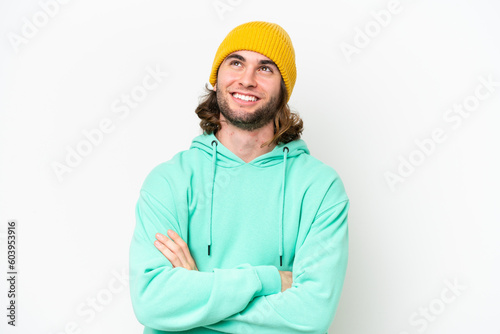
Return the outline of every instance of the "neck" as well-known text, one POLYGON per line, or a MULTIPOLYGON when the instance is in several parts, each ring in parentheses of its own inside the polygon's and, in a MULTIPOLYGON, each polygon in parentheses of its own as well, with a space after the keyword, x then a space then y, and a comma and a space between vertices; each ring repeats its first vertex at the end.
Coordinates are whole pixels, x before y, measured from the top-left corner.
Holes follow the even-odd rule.
POLYGON ((273 143, 268 146, 266 145, 262 147, 261 146, 272 139, 274 135, 274 125, 272 121, 262 128, 250 131, 240 129, 227 122, 222 114, 220 114, 221 128, 216 132, 216 137, 223 145, 240 158, 247 163, 260 156, 273 150, 276 145, 273 143))

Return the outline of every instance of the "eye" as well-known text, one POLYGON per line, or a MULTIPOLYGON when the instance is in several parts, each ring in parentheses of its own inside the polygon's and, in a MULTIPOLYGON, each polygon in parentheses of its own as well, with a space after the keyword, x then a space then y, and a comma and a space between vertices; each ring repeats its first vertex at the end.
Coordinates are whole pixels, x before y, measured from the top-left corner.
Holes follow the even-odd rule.
POLYGON ((230 62, 230 65, 240 66, 241 64, 241 62, 237 60, 234 60, 230 62))
POLYGON ((261 69, 262 70, 266 72, 268 72, 272 73, 272 71, 271 67, 267 66, 262 66, 261 69))

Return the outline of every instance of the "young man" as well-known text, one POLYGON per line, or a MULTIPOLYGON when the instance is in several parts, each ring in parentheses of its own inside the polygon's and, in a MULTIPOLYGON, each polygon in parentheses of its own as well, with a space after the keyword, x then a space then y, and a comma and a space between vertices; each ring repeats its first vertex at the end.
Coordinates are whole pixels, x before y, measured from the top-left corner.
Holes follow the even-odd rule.
POLYGON ((213 88, 196 110, 204 133, 195 138, 189 150, 178 153, 171 160, 156 167, 147 177, 142 187, 136 210, 137 222, 130 249, 130 285, 133 308, 138 319, 145 327, 144 333, 326 333, 335 313, 343 285, 347 264, 348 240, 347 217, 349 202, 342 182, 334 170, 311 156, 305 142, 300 139, 302 120, 290 111, 287 104, 295 83, 296 74, 294 48, 288 35, 279 25, 263 22, 250 22, 237 27, 228 34, 216 53, 210 78, 213 88))

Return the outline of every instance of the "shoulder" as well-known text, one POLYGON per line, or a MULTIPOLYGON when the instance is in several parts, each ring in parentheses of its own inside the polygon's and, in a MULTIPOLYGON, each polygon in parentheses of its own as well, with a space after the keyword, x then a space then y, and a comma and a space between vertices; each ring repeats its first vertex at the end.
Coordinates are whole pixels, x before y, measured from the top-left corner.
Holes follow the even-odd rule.
POLYGON ((331 166, 327 164, 313 156, 308 154, 302 154, 301 157, 305 168, 309 168, 317 173, 319 173, 318 177, 339 178, 339 175, 335 169, 331 166))
POLYGON ((289 156, 293 161, 293 167, 301 172, 311 176, 312 178, 316 179, 329 180, 340 179, 338 174, 335 169, 328 165, 311 155, 308 147, 306 143, 303 139, 298 139, 291 142, 283 144, 279 146, 285 146, 289 148, 289 156))
POLYGON ((142 186, 142 190, 145 190, 149 192, 156 192, 158 188, 165 189, 165 187, 175 187, 182 183, 188 178, 192 171, 193 163, 200 159, 204 159, 199 153, 194 150, 184 150, 176 154, 169 160, 159 164, 152 169, 146 177, 142 186))
POLYGON ((309 180, 319 182, 317 181, 326 182, 342 182, 340 177, 336 170, 331 166, 308 154, 302 154, 297 157, 294 167, 297 168, 297 172, 303 173, 309 180))
POLYGON ((348 198, 344 184, 338 172, 331 166, 308 154, 301 154, 296 161, 296 169, 292 174, 295 179, 302 179, 306 184, 308 191, 316 194, 315 198, 322 201, 322 206, 333 206, 342 202, 348 201, 348 198))

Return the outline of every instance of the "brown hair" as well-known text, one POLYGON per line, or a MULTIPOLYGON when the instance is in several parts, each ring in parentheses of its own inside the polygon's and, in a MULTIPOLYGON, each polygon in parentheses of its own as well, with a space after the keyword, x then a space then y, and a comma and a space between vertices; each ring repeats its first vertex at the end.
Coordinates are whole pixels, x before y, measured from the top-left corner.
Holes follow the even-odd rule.
MULTIPOLYGON (((303 130, 303 122, 299 115, 291 111, 287 103, 288 96, 285 84, 282 79, 277 114, 274 120, 274 137, 269 141, 262 145, 263 146, 273 144, 286 143, 300 138, 303 130)), ((195 112, 201 120, 200 122, 200 126, 205 133, 209 134, 216 133, 221 126, 219 118, 220 116, 220 112, 217 100, 217 96, 215 91, 209 89, 207 84, 206 88, 207 94, 203 96, 195 112)))

